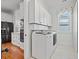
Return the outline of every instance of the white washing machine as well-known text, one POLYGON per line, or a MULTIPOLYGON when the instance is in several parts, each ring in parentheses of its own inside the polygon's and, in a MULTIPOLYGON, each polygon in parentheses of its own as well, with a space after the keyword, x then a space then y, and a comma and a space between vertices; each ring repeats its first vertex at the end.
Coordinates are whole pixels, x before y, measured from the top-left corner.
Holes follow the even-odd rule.
POLYGON ((41 32, 43 31, 34 31, 32 34, 32 57, 36 58, 37 59, 50 59, 53 52, 53 50, 54 42, 53 42, 55 38, 55 37, 52 36, 57 33, 49 31, 47 31, 41 32), (45 34, 45 32, 46 32, 46 33, 45 34))

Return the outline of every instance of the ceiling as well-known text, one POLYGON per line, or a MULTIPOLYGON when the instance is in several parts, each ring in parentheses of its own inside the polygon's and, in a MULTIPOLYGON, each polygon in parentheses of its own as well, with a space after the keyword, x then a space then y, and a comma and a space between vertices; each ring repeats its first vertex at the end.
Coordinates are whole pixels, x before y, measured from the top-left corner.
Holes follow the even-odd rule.
MULTIPOLYGON (((38 0, 37 1, 41 3, 39 4, 42 4, 46 9, 46 11, 47 9, 50 14, 55 14, 63 10, 64 9, 71 9, 71 7, 73 7, 76 1, 77 0, 38 0)), ((1 9, 5 10, 9 9, 14 10, 18 8, 19 6, 19 2, 20 2, 24 0, 1 0, 1 9), (8 1, 9 1, 9 2, 8 3, 8 1)))
POLYGON ((50 13, 52 14, 57 13, 61 11, 66 9, 70 9, 73 8, 74 4, 75 4, 76 0, 38 0, 38 2, 40 2, 49 12, 50 13))
POLYGON ((11 12, 12 10, 12 12, 20 8, 20 3, 24 0, 1 0, 1 9, 2 11, 11 12))

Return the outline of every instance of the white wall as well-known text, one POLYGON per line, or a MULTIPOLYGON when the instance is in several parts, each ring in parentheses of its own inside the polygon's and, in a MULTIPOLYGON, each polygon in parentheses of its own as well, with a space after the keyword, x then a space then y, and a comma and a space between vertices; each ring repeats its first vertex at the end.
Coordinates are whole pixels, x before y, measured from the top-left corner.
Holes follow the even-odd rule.
POLYGON ((20 46, 20 48, 24 49, 24 43, 22 42, 20 42, 20 23, 21 19, 24 19, 24 3, 23 1, 20 5, 20 10, 19 8, 16 12, 15 10, 14 17, 14 22, 13 20, 14 26, 14 32, 12 34, 13 36, 12 43, 18 46, 20 46), (16 39, 16 37, 17 37, 17 38, 16 39))
MULTIPOLYGON (((64 12, 61 10, 62 11, 58 12, 57 11, 53 13, 52 18, 52 30, 56 32, 57 34, 57 42, 56 46, 64 45, 73 46, 72 33, 72 18, 70 21, 70 31, 68 32, 63 32, 59 30, 59 26, 58 21, 59 21, 58 16, 60 12, 64 12), (69 44, 66 43, 69 42, 69 44)), ((56 48, 56 47, 55 46, 55 48, 56 48)))
POLYGON ((20 10, 19 8, 16 12, 15 10, 14 19, 14 32, 20 32, 20 19, 24 19, 24 3, 21 3, 20 6, 20 10))
POLYGON ((8 13, 2 12, 1 13, 1 21, 6 22, 13 22, 13 15, 8 13))
POLYGON ((77 52, 77 43, 78 45, 77 40, 78 42, 77 37, 77 20, 78 22, 77 17, 77 12, 78 14, 77 10, 78 12, 77 7, 77 1, 73 9, 73 38, 75 51, 77 52))

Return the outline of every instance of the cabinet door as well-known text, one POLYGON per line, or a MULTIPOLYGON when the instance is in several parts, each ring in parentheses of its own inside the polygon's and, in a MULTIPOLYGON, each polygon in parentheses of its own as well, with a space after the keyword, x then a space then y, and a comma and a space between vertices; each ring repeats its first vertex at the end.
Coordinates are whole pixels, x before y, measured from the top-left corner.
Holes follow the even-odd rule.
POLYGON ((51 16, 48 12, 48 11, 45 10, 44 13, 44 24, 50 26, 51 26, 51 16))
POLYGON ((43 7, 40 6, 40 24, 44 24, 44 11, 43 7))
POLYGON ((35 0, 31 0, 28 4, 28 11, 29 23, 34 23, 35 21, 35 0))
POLYGON ((49 13, 47 18, 48 26, 51 26, 51 15, 49 13))
POLYGON ((48 16, 47 11, 45 11, 44 20, 44 24, 47 25, 48 25, 48 16))
POLYGON ((36 0, 35 2, 35 23, 39 23, 39 17, 40 19, 39 15, 39 11, 40 7, 38 2, 36 0))

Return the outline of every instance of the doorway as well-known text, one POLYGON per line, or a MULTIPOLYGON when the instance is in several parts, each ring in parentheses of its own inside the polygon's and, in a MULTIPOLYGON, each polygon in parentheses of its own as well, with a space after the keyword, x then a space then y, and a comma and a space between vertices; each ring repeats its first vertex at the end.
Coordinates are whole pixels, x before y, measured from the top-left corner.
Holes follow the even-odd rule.
POLYGON ((11 42, 11 34, 13 31, 13 23, 9 22, 1 22, 1 35, 2 43, 9 42, 11 42))

